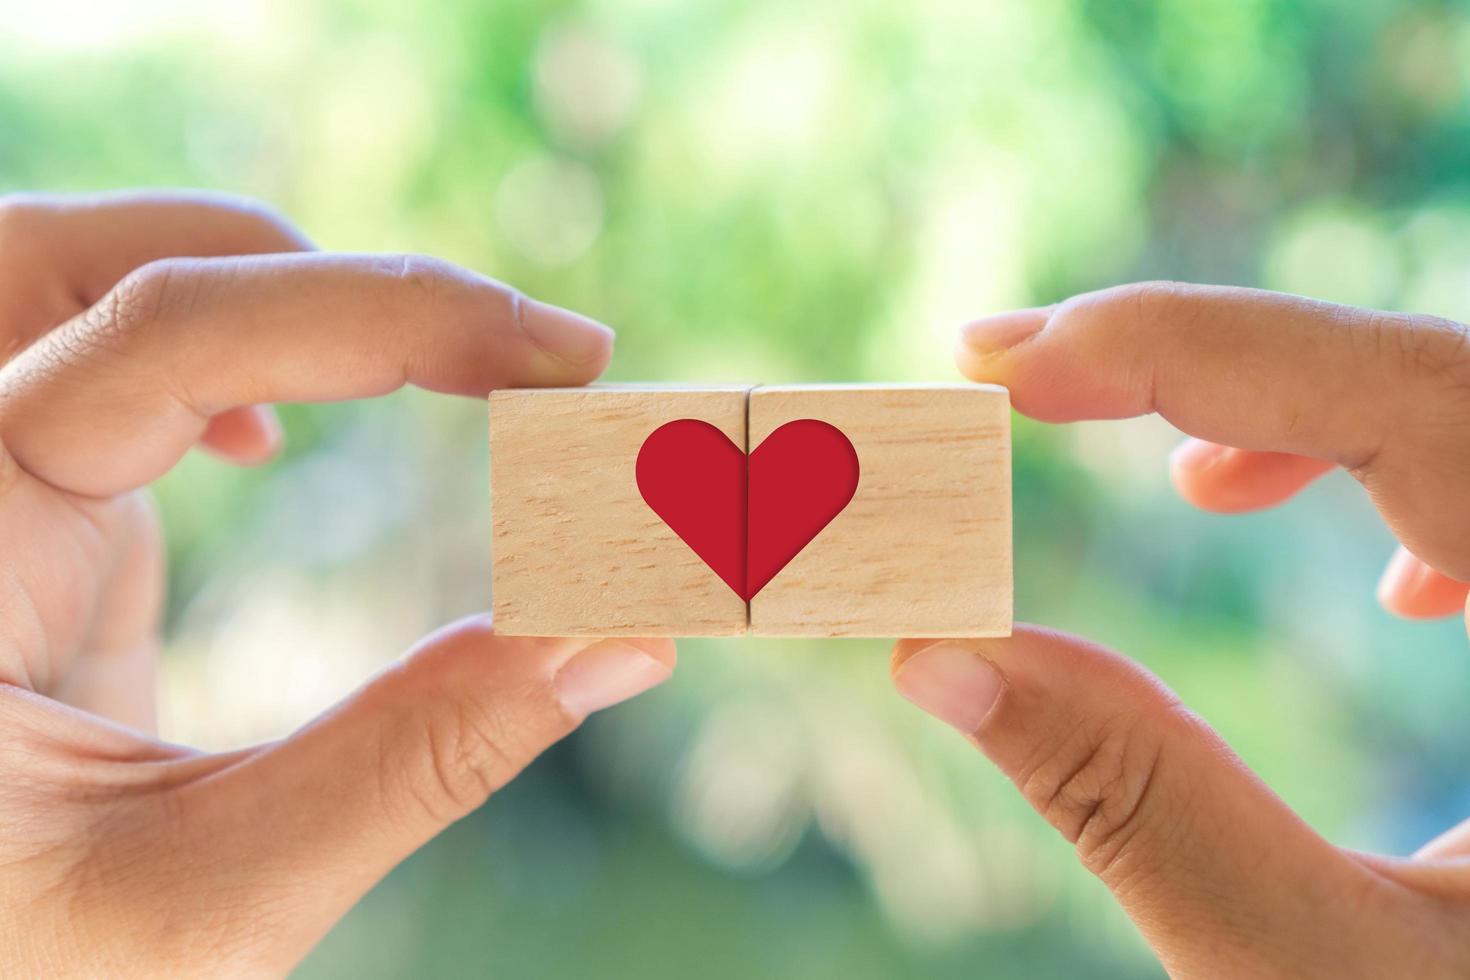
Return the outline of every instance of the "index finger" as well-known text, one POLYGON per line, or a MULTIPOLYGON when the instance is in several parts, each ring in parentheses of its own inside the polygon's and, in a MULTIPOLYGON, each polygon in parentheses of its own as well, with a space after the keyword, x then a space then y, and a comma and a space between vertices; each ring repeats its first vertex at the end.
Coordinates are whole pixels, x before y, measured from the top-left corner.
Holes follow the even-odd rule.
POLYGON ((1464 328, 1448 321, 1352 308, 1258 289, 1143 282, 1082 295, 1057 305, 1002 314, 967 325, 956 354, 961 368, 971 378, 1009 385, 1017 410, 1045 421, 1122 418, 1156 412, 1192 436, 1235 447, 1313 456, 1353 468, 1372 458, 1403 417, 1437 362, 1457 357, 1467 341, 1464 328))
POLYGON ((1437 318, 1358 309, 1260 290, 1147 282, 1079 296, 1055 306, 1004 314, 972 323, 964 330, 957 354, 961 370, 974 379, 1008 385, 1016 409, 1044 421, 1123 418, 1156 412, 1185 432, 1211 442, 1248 450, 1295 454, 1343 465, 1364 483, 1399 540, 1414 553, 1455 579, 1470 580, 1470 514, 1463 506, 1470 453, 1464 430, 1470 407, 1470 334, 1464 326, 1437 318))
POLYGON ((170 260, 154 263, 128 276, 91 309, 48 334, 0 370, 0 441, 22 468, 59 488, 98 497, 141 486, 166 472, 199 437, 209 417, 238 406, 277 401, 325 401, 385 394, 407 383, 444 392, 481 396, 494 387, 578 385, 596 378, 611 357, 612 331, 589 318, 528 299, 505 285, 432 259, 410 256, 365 256, 303 253, 242 258, 170 260))

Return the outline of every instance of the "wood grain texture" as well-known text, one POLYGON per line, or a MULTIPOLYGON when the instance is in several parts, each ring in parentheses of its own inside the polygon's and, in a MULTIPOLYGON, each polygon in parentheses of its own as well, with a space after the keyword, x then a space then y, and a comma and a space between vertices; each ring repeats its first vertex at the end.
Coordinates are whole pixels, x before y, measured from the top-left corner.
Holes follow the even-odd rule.
POLYGON ((493 542, 493 616, 497 631, 515 635, 680 636, 741 634, 748 627, 747 606, 643 501, 636 484, 635 462, 644 439, 660 425, 679 418, 701 419, 715 425, 738 446, 745 447, 746 386, 698 388, 596 386, 588 388, 496 391, 490 395, 491 473, 493 542))
POLYGON ((850 386, 755 387, 749 394, 749 447, 756 447, 778 426, 803 417, 829 422, 847 435, 858 453, 860 473, 857 491, 848 506, 754 597, 750 605, 751 631, 765 636, 1009 636, 1012 624, 1012 570, 1010 412, 1007 390, 991 385, 921 386, 850 386))

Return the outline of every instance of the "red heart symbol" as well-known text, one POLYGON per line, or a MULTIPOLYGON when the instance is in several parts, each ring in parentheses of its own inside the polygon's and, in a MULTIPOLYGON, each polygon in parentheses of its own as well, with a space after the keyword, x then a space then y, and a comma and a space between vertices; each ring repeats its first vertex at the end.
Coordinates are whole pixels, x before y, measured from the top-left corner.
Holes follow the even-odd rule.
POLYGON ((775 430, 748 456, 714 425, 700 420, 680 419, 661 426, 645 439, 636 462, 636 479, 641 494, 652 510, 744 600, 749 601, 847 506, 857 487, 860 469, 856 452, 844 433, 828 423, 807 418, 788 422, 775 430))

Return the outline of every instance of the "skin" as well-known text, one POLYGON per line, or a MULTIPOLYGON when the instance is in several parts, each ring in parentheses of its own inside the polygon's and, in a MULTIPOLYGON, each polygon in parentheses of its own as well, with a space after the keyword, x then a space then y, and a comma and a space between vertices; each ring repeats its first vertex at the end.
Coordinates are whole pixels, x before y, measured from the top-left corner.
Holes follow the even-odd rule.
MULTIPOLYGON (((905 640, 894 650, 893 675, 901 693, 954 726, 1006 774, 1043 817, 1074 845, 1080 861, 1106 885, 1172 976, 1195 978, 1470 977, 1470 820, 1448 831, 1408 859, 1363 855, 1332 846, 1292 813, 1203 722, 1133 661, 1079 638, 1022 624, 1011 638, 953 642, 905 640)), ((1470 331, 1434 318, 1360 310, 1255 290, 1149 282, 1080 296, 1054 306, 1004 314, 967 325, 957 348, 958 365, 971 379, 1008 385, 1017 410, 1046 422, 1122 418, 1157 412, 1190 436, 1170 461, 1174 481, 1184 498, 1207 511, 1242 512, 1279 504, 1326 471, 1344 467, 1363 485, 1402 545, 1378 588, 1387 609, 1412 618, 1466 615, 1470 566, 1470 331)))
MULTIPOLYGON (((498 385, 568 385, 592 380, 610 357, 611 332, 460 269, 419 257, 322 255, 280 219, 247 202, 195 195, 0 198, 0 648, 0 975, 271 976, 286 973, 366 890, 411 852, 475 807, 590 713, 663 681, 675 662, 669 642, 502 638, 478 618, 436 632, 333 709, 282 741, 224 754, 205 754, 154 739, 153 674, 163 570, 156 522, 144 488, 195 445, 244 465, 270 458, 282 438, 268 402, 378 396, 406 383, 476 397, 498 385)), ((1175 977, 1458 977, 1470 975, 1470 821, 1401 860, 1335 849, 1292 814, 1200 720, 1134 662, 1077 638, 1022 625, 1008 640, 900 642, 893 660, 898 690, 956 727, 1003 770, 1110 890, 1175 977)), ((1050 422, 1159 413, 1192 436, 1171 464, 1182 495, 1205 509, 1230 512, 1274 505, 1337 465, 1359 478, 1406 549, 1390 562, 1379 596, 1396 613, 1432 618, 1464 610, 1469 577, 1470 341, 1460 325, 1243 290, 1144 283, 976 322, 964 330, 958 360, 970 377, 1007 384, 1020 411, 1050 422)))
POLYGON ((274 976, 286 973, 355 901, 398 862, 485 799, 585 716, 667 679, 676 656, 670 642, 498 638, 486 619, 465 620, 430 636, 340 704, 284 740, 225 754, 205 754, 154 738, 154 668, 164 572, 157 524, 145 488, 195 445, 245 465, 274 454, 282 436, 268 402, 373 397, 410 383, 449 394, 482 396, 494 386, 578 385, 598 376, 611 355, 612 331, 466 271, 422 257, 325 255, 273 214, 247 202, 202 195, 155 194, 75 198, 0 198, 0 555, 0 909, 0 976, 274 976))

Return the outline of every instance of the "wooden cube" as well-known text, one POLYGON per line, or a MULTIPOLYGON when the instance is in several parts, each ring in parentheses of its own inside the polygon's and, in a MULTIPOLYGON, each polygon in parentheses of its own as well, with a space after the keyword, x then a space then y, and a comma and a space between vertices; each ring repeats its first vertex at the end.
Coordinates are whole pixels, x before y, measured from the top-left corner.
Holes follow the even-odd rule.
POLYGON ((490 396, 494 619, 499 631, 521 635, 726 635, 744 632, 793 636, 985 636, 1009 634, 1011 626, 1011 568, 1009 403, 1006 390, 992 386, 846 386, 750 387, 608 387, 500 391, 490 396))
POLYGON ((492 601, 496 630, 511 635, 681 636, 742 634, 747 628, 747 604, 650 507, 640 494, 634 469, 644 440, 660 426, 680 418, 708 421, 744 452, 748 388, 741 386, 697 388, 596 386, 587 388, 496 391, 490 395, 491 473, 493 542, 492 601))
POLYGON ((1012 625, 1012 561, 1009 397, 1005 389, 989 385, 912 386, 842 385, 755 388, 749 393, 749 446, 756 451, 769 434, 787 422, 807 418, 829 423, 846 435, 856 451, 859 468, 857 489, 847 506, 751 599, 750 631, 766 636, 1008 636, 1012 625))

